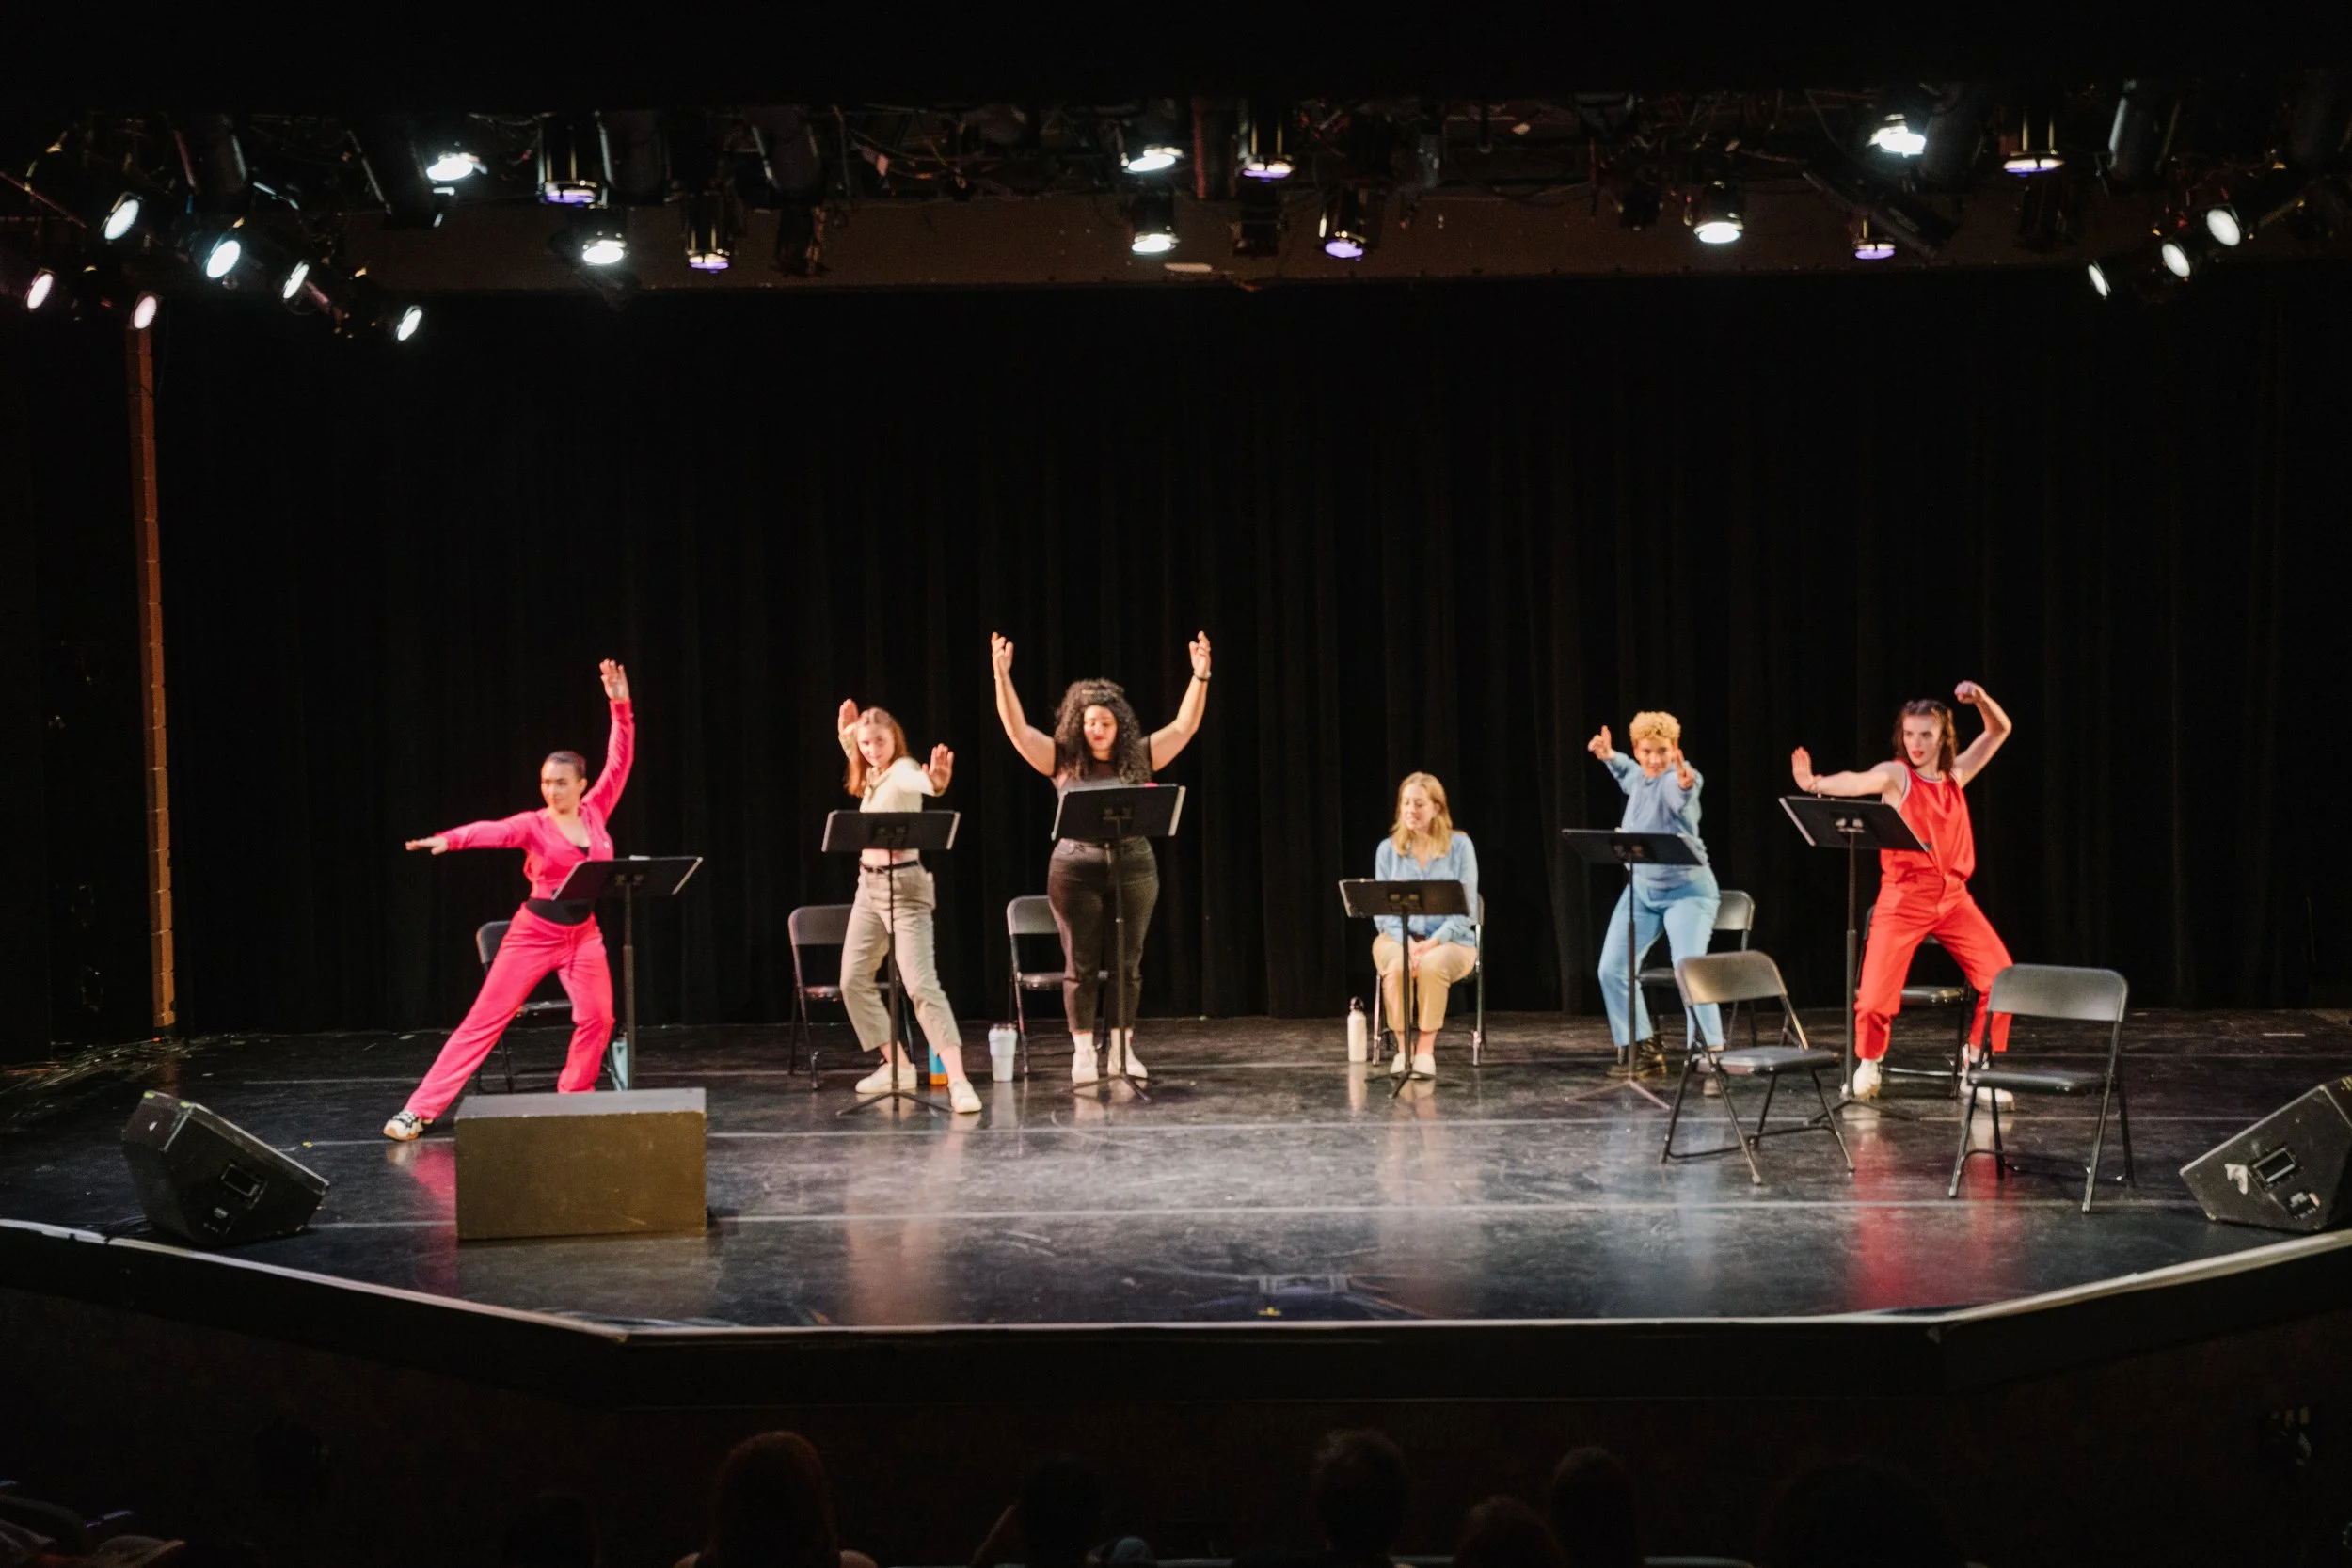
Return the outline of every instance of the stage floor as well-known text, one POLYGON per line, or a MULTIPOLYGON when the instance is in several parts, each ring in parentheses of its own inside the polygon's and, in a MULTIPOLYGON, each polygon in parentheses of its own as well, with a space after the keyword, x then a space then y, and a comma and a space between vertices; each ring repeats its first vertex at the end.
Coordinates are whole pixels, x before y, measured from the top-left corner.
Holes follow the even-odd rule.
MULTIPOLYGON (((1767 1139, 1760 1189, 1736 1156, 1661 1166, 1665 1114, 1623 1089, 1601 1092, 1607 1052, 1599 1022, 1540 1014, 1491 1015, 1485 1065, 1470 1068, 1466 1036, 1440 1040, 1441 1081, 1391 1101, 1384 1074, 1347 1066, 1336 1022, 1148 1021, 1137 1044, 1153 1075, 1149 1103, 1072 1098, 1064 1038, 1041 1036, 1030 1082, 982 1085, 983 1115, 953 1118, 897 1105, 838 1118, 863 1066, 844 1027, 818 1030, 828 1070, 818 1094, 785 1074, 785 1033, 775 1028, 670 1028, 645 1033, 638 1086, 704 1085, 709 1098, 708 1195, 716 1222, 703 1237, 457 1243, 453 1231, 454 1148, 446 1121, 416 1145, 393 1146, 376 1133, 439 1046, 439 1034, 245 1037, 202 1041, 144 1079, 67 1091, 0 1136, 0 1215, 93 1228, 137 1213, 116 1138, 141 1085, 199 1101, 298 1157, 334 1183, 310 1231, 236 1256, 346 1278, 605 1322, 708 1325, 1075 1323, 1373 1318, 1463 1320, 1783 1316, 1978 1305, 2241 1250, 2278 1237, 2205 1222, 2177 1177, 2178 1165, 2318 1081, 2352 1070, 2352 1031, 2342 1013, 2137 1013, 2126 1032, 2138 1188, 2104 1184, 2096 1212, 2078 1213, 2079 1175, 1994 1176, 1976 1160, 1958 1202, 1946 1199, 1959 1106, 1930 1082, 1898 1080, 1890 1100, 1917 1121, 1850 1111, 1851 1179, 1823 1134, 1767 1139)), ((2094 1109, 2028 1101, 2015 1121, 2010 1149, 2079 1162, 2094 1109)), ((564 1035, 543 1027, 516 1034, 519 1088, 550 1089, 564 1035)), ((2021 1049, 2095 1060, 2096 1041, 2019 1028, 2021 1049)), ((1899 1028, 1895 1059, 1931 1066, 1942 1027, 1899 1028)), ((1692 1100, 1684 1119, 1694 1140, 1724 1139, 1718 1101, 1692 1100)))

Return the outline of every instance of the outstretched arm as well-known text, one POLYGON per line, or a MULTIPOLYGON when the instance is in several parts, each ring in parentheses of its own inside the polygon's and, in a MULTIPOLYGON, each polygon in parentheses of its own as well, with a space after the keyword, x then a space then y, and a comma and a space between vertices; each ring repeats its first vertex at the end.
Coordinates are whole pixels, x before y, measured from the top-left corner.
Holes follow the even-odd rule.
POLYGON ((524 812, 503 818, 470 823, 421 839, 406 841, 405 847, 410 851, 426 850, 437 856, 451 850, 527 848, 530 842, 529 826, 536 812, 524 812))
POLYGON ((1041 773, 1050 777, 1055 769, 1056 754, 1053 739, 1028 724, 1009 675, 1014 651, 1013 642, 997 633, 992 633, 992 658, 997 712, 1008 736, 1021 756, 1041 773))
POLYGON ((1984 730, 1956 759, 1953 770, 1955 782, 1964 784, 1978 773, 2009 738, 2013 727, 2004 709, 1979 684, 1963 680, 1955 689, 1955 696, 1961 703, 1978 707, 1984 723, 1984 730))
POLYGON ((1193 673, 1174 721, 1150 737, 1151 765, 1155 771, 1168 766, 1179 754, 1198 732, 1204 715, 1208 684, 1211 677, 1211 644, 1204 630, 1188 645, 1193 673))
POLYGON ((1810 793, 1838 797, 1856 798, 1874 796, 1884 798, 1900 787, 1900 781, 1891 762, 1865 770, 1819 775, 1813 771, 1809 750, 1799 746, 1792 754, 1792 775, 1799 789, 1810 793))
POLYGON ((600 663, 600 674, 610 705, 611 724, 603 769, 582 799, 583 809, 592 808, 609 816, 623 792, 633 763, 634 721, 630 690, 624 666, 608 658, 600 663))

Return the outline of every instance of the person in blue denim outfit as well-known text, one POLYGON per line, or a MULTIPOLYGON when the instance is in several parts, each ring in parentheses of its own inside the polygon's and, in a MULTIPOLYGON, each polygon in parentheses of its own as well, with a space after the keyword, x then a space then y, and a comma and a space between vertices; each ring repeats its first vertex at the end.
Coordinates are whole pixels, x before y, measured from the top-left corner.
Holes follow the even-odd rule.
MULTIPOLYGON (((1701 843, 1698 866, 1635 865, 1631 889, 1622 893, 1607 925, 1597 973, 1614 1043, 1622 1048, 1649 1036, 1652 1024, 1637 985, 1628 1005, 1627 898, 1632 898, 1635 964, 1654 945, 1662 928, 1675 960, 1707 952, 1722 895, 1701 843)), ((1620 826, 1623 831, 1679 833, 1698 844, 1702 777, 1681 754, 1679 720, 1663 710, 1637 712, 1628 727, 1634 753, 1629 757, 1615 751, 1606 724, 1590 741, 1587 749, 1605 765, 1628 799, 1620 826)), ((1705 1005, 1692 1009, 1689 1023, 1711 1050, 1724 1045, 1719 1006, 1705 1005)))

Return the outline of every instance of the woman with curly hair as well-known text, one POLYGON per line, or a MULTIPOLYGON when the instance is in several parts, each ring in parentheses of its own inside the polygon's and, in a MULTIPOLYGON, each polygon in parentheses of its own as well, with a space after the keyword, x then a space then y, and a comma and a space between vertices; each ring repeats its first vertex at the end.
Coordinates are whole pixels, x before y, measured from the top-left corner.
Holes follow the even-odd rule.
MULTIPOLYGON (((1614 1042, 1621 1050, 1650 1035, 1650 1019, 1637 985, 1628 998, 1627 898, 1633 899, 1634 964, 1653 946, 1662 928, 1673 960, 1707 952, 1722 896, 1702 844, 1697 866, 1636 865, 1632 884, 1620 897, 1608 922, 1597 974, 1614 1042)), ((1671 712, 1638 712, 1628 725, 1635 754, 1629 758, 1614 750, 1606 725, 1588 742, 1588 751, 1606 766, 1627 798, 1620 831, 1679 833, 1698 843, 1702 777, 1685 759, 1679 747, 1680 722, 1671 712)), ((1719 1006, 1708 1003, 1690 1009, 1690 1022, 1711 1052, 1724 1046, 1719 1006)))
MULTIPOLYGON (((1172 722, 1146 735, 1120 684, 1102 679, 1073 681, 1062 699, 1051 736, 1029 725, 1009 676, 1015 645, 1001 634, 991 633, 996 711, 1020 756, 1062 792, 1095 785, 1144 784, 1181 752, 1200 727, 1211 673, 1211 642, 1203 631, 1188 645, 1193 675, 1172 722)), ((1137 837, 1106 846, 1060 839, 1049 863, 1048 893, 1065 953, 1063 987, 1066 1014, 1073 1038, 1073 1083, 1092 1083, 1097 1077, 1093 1038, 1115 879, 1124 911, 1125 950, 1119 956, 1129 999, 1138 994, 1141 950, 1159 889, 1156 862, 1150 841, 1137 837)), ((1139 1078, 1147 1073, 1134 1052, 1131 1027, 1107 1043, 1110 1070, 1139 1078)))

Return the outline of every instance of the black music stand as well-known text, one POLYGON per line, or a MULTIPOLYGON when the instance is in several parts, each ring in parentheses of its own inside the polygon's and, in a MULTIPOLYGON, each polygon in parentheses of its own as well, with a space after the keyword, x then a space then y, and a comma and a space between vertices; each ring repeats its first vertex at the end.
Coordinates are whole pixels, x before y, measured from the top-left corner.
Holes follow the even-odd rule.
POLYGON ((628 1091, 633 1078, 632 1054, 636 1033, 633 932, 634 900, 637 896, 675 896, 703 863, 700 856, 647 857, 634 856, 603 861, 590 860, 577 865, 553 895, 556 900, 596 900, 617 890, 624 899, 623 973, 624 1005, 623 1028, 606 1047, 607 1066, 616 1090, 628 1091))
POLYGON ((1808 845, 1846 852, 1845 988, 1841 1040, 1842 1083, 1839 1107, 1852 1102, 1869 1110, 1911 1120, 1909 1114, 1871 1101, 1856 1101, 1851 1093, 1855 1066, 1853 1033, 1858 977, 1858 851, 1865 846, 1883 850, 1923 852, 1927 849, 1896 808, 1878 799, 1793 795, 1780 798, 1780 802, 1808 845))
MULTIPOLYGON (((859 854, 867 849, 944 853, 951 849, 960 823, 960 812, 874 812, 837 810, 829 814, 821 847, 822 852, 859 854)), ((885 1043, 884 1059, 888 1064, 887 1045, 896 1043, 910 1069, 917 1062, 909 1038, 915 1031, 902 1028, 903 984, 899 967, 895 906, 898 873, 922 868, 919 860, 890 864, 887 962, 891 1040, 885 1043)), ((887 1100, 905 1100, 941 1115, 949 1110, 923 1094, 897 1087, 898 1072, 891 1069, 891 1087, 858 1101, 836 1114, 844 1117, 887 1100)))
POLYGON ((1471 911, 1464 884, 1454 879, 1431 880, 1352 879, 1340 881, 1339 886, 1347 915, 1356 918, 1395 917, 1400 920, 1403 1020, 1387 1020, 1403 1053, 1405 1071, 1393 1074, 1392 1100, 1398 1097, 1409 1082, 1433 1082, 1431 1075, 1414 1071, 1412 1042, 1418 1027, 1417 1004, 1418 985, 1410 959, 1410 917, 1469 915, 1471 911))
MULTIPOLYGON (((1640 865, 1692 866, 1706 863, 1696 841, 1680 833, 1565 829, 1561 834, 1584 863, 1594 865, 1619 864, 1624 869, 1628 946, 1627 977, 1628 981, 1627 1025, 1631 1037, 1640 998, 1637 984, 1639 954, 1636 949, 1635 868, 1640 865)), ((1617 1046, 1610 1088, 1630 1088, 1662 1110, 1668 1103, 1640 1082, 1641 1074, 1630 1037, 1626 1044, 1617 1046)))
MULTIPOLYGON (((1185 795, 1184 785, 1075 785, 1062 794, 1052 831, 1053 837, 1110 847, 1128 838, 1166 838, 1176 833, 1185 795)), ((1132 1033, 1132 999, 1128 997, 1123 898, 1120 882, 1115 873, 1110 877, 1113 909, 1113 945, 1108 967, 1112 973, 1111 997, 1116 1001, 1111 1022, 1104 1026, 1098 1018, 1098 1058, 1121 1023, 1132 1033)), ((1120 1051, 1119 1073, 1105 1075, 1098 1059, 1096 1085, 1076 1085, 1073 1094, 1097 1086, 1106 1095, 1112 1079, 1124 1082, 1138 1100, 1150 1098, 1128 1069, 1130 1053, 1120 1051)))

